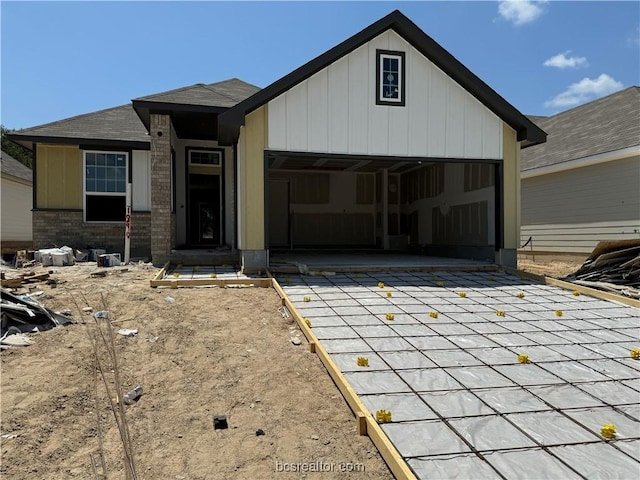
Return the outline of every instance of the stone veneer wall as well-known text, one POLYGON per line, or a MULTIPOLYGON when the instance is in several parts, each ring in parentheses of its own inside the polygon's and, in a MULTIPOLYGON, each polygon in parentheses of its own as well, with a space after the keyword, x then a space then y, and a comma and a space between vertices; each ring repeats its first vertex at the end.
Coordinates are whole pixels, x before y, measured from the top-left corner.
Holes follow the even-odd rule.
MULTIPOLYGON (((79 210, 33 210, 33 245, 35 249, 66 246, 82 250, 89 248, 104 248, 109 253, 119 253, 124 256, 124 223, 83 223, 83 212, 79 210)), ((151 212, 132 212, 131 257, 151 257, 151 212)))

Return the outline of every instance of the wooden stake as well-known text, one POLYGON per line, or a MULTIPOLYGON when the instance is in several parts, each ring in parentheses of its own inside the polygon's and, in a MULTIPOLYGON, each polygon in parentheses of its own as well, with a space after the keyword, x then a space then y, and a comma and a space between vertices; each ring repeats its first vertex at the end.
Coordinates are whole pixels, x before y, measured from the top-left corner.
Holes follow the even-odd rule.
POLYGON ((363 436, 367 435, 367 425, 366 416, 361 412, 357 412, 358 428, 358 435, 363 436))

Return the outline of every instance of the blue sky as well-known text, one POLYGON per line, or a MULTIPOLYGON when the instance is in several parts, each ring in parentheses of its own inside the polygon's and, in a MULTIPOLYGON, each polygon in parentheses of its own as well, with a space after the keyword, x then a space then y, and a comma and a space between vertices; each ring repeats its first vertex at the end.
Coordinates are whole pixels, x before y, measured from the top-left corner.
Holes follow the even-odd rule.
POLYGON ((1 26, 1 123, 10 128, 23 128, 126 103, 137 97, 197 83, 210 83, 233 77, 264 87, 396 9, 400 10, 509 102, 526 114, 551 115, 640 82, 640 2, 485 1, 465 2, 146 2, 16 2, 0 1, 1 26))

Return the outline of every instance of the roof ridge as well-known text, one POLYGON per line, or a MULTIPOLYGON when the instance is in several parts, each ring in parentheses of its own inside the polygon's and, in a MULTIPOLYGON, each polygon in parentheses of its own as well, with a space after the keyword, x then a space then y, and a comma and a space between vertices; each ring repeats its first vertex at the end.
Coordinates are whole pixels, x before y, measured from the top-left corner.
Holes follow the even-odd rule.
POLYGON ((132 107, 131 103, 121 105, 107 108, 91 112, 84 113, 58 120, 42 124, 24 128, 19 130, 14 131, 13 133, 20 133, 29 130, 46 127, 66 122, 68 121, 80 119, 80 118, 96 114, 127 107, 132 107))

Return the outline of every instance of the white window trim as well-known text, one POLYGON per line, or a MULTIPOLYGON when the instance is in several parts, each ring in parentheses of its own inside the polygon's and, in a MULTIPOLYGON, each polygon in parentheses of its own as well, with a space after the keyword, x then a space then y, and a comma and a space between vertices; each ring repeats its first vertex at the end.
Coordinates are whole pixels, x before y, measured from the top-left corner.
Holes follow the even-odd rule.
POLYGON ((403 52, 376 51, 378 59, 376 63, 378 68, 377 75, 377 105, 392 105, 405 106, 405 94, 404 90, 406 78, 404 78, 405 72, 404 57, 403 52), (394 98, 384 97, 384 71, 383 64, 385 59, 393 59, 398 61, 398 98, 394 98))
MULTIPOLYGON (((86 199, 87 195, 98 196, 121 196, 126 197, 126 187, 124 192, 87 192, 86 187, 86 174, 87 170, 86 159, 86 154, 89 153, 112 154, 125 155, 126 172, 125 181, 125 187, 129 182, 129 170, 130 166, 129 157, 129 153, 125 151, 115 151, 93 150, 82 150, 83 161, 83 207, 83 223, 100 224, 124 224, 124 219, 121 221, 88 221, 86 217, 87 213, 86 199)), ((125 213, 123 212, 123 218, 125 213)))

